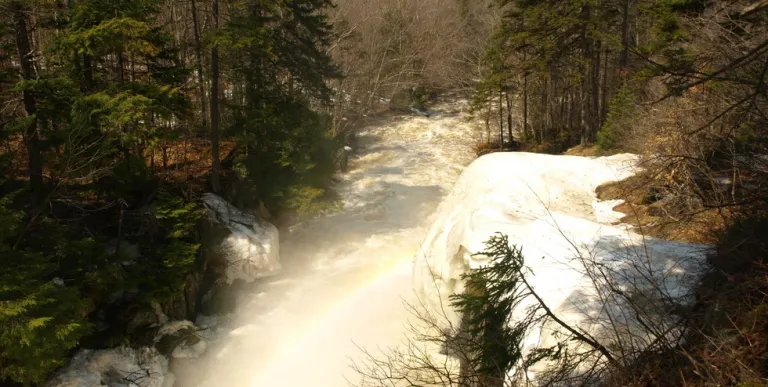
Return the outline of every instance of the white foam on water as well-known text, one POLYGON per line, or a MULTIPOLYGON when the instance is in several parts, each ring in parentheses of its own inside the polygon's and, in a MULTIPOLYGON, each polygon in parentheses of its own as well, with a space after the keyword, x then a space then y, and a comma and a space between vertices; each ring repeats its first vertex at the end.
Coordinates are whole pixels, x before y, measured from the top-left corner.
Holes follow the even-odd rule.
MULTIPOLYGON (((222 317, 209 340, 209 349, 204 358, 176 371, 180 386, 296 386, 331 387, 344 386, 356 377, 349 367, 351 358, 363 356, 357 345, 371 348, 393 346, 401 343, 408 314, 402 302, 413 297, 411 273, 413 260, 433 219, 436 208, 463 170, 475 157, 470 147, 479 140, 480 127, 466 121, 463 115, 436 114, 429 118, 420 116, 395 116, 382 119, 362 131, 347 173, 340 175, 341 181, 336 188, 345 203, 343 211, 303 224, 290 235, 281 235, 280 258, 283 269, 280 279, 266 283, 253 293, 240 297, 235 315, 222 317)), ((445 101, 436 107, 436 111, 454 111, 465 108, 465 101, 445 101)))

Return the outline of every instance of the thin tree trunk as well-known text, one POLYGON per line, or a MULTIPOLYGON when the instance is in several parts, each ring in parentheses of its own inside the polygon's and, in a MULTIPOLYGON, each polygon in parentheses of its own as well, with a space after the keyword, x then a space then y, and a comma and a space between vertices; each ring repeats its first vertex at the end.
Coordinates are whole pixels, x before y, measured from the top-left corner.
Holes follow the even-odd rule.
POLYGON ((542 99, 542 112, 543 124, 540 128, 540 132, 539 137, 542 143, 545 141, 545 136, 546 132, 551 126, 549 114, 549 70, 544 75, 544 84, 543 91, 544 95, 542 99))
POLYGON ((505 96, 507 108, 507 118, 508 132, 508 136, 510 143, 514 142, 513 132, 512 125, 512 109, 511 102, 509 96, 509 92, 505 90, 505 96))
POLYGON ((119 81, 121 84, 125 83, 124 64, 124 55, 122 51, 117 54, 117 69, 118 73, 119 81))
POLYGON ((200 30, 196 4, 196 0, 191 0, 191 8, 193 24, 195 47, 195 51, 197 71, 197 76, 198 80, 201 106, 201 121, 203 131, 207 130, 207 105, 204 80, 202 58, 202 52, 200 36, 200 30))
MULTIPOLYGON (((591 113, 591 109, 588 108, 586 99, 589 95, 589 86, 591 82, 591 68, 580 64, 581 70, 580 73, 584 75, 581 80, 580 101, 580 115, 581 135, 580 144, 585 147, 588 143, 590 138, 590 131, 591 117, 588 117, 588 113, 591 113)), ((588 36, 587 32, 591 9, 589 3, 582 6, 581 20, 583 24, 582 27, 581 37, 583 45, 582 52, 584 60, 593 61, 591 42, 591 37, 588 36)))
MULTIPOLYGON (((523 79, 523 133, 526 140, 530 139, 529 138, 528 121, 528 75, 526 70, 523 79)), ((525 49, 523 51, 523 62, 527 61, 527 57, 525 49)))
POLYGON ((93 86, 93 72, 92 57, 88 54, 83 54, 83 80, 82 89, 87 92, 92 90, 93 86))
MULTIPOLYGON (((219 178, 220 168, 219 145, 219 69, 218 46, 214 44, 211 51, 211 139, 212 161, 211 181, 213 191, 216 193, 220 192, 220 183, 219 178)), ((219 22, 219 7, 218 0, 212 0, 212 7, 213 28, 218 30, 219 22)))
POLYGON ((600 126, 601 113, 600 110, 600 79, 601 57, 601 47, 602 43, 599 39, 595 44, 594 51, 594 56, 592 64, 592 76, 591 95, 592 99, 591 103, 592 111, 591 113, 592 117, 591 130, 589 138, 590 143, 594 142, 596 138, 596 133, 600 126))
POLYGON ((120 198, 119 205, 119 213, 118 228, 117 233, 118 233, 116 242, 115 247, 114 256, 118 256, 120 252, 123 235, 124 212, 124 208, 125 202, 120 198))
POLYGON ((487 143, 490 149, 490 147, 492 134, 491 133, 491 128, 490 123, 491 111, 492 103, 489 101, 487 104, 487 108, 485 116, 485 124, 487 132, 487 143))
POLYGON ((563 95, 560 99, 560 105, 558 123, 558 137, 562 140, 564 140, 563 135, 563 130, 566 126, 568 122, 568 118, 566 114, 567 113, 568 97, 568 93, 565 91, 563 95))
POLYGON ((498 105, 499 113, 499 149, 503 149, 504 141, 504 129, 503 106, 502 100, 503 94, 500 86, 499 91, 498 105))
POLYGON ((625 77, 628 65, 629 49, 629 18, 630 0, 624 0, 622 10, 622 37, 621 35, 622 49, 619 61, 622 79, 625 77))
POLYGON ((573 130, 576 126, 574 123, 574 116, 576 113, 576 104, 575 106, 576 95, 574 87, 571 86, 569 90, 569 96, 568 119, 569 138, 573 138, 574 130, 573 130))
MULTIPOLYGON (((28 154, 29 180, 31 188, 37 198, 41 197, 43 185, 43 161, 42 152, 40 146, 39 123, 37 117, 36 100, 33 94, 29 89, 22 92, 23 105, 27 116, 33 118, 23 133, 24 142, 28 154)), ((27 21, 24 9, 20 1, 15 1, 10 4, 14 14, 16 27, 16 43, 22 78, 25 80, 34 80, 31 56, 32 52, 29 39, 27 21)))
POLYGON ((580 146, 586 146, 588 142, 588 130, 589 132, 588 123, 586 117, 585 99, 587 83, 586 80, 582 80, 582 84, 579 93, 579 114, 578 119, 581 131, 580 134, 580 146))
POLYGON ((600 128, 604 124, 607 116, 608 102, 608 62, 610 50, 606 48, 605 52, 603 78, 601 106, 600 123, 600 128))

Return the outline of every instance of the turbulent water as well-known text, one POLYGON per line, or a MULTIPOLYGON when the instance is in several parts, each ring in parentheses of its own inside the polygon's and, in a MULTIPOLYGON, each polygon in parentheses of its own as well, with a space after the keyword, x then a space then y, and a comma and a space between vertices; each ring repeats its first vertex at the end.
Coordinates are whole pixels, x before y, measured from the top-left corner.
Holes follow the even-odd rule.
POLYGON ((374 351, 400 343, 408 315, 401 302, 413 296, 411 282, 412 260, 432 221, 438 204, 474 156, 470 147, 479 140, 479 128, 465 121, 463 100, 447 100, 438 104, 429 118, 418 116, 394 116, 380 119, 360 133, 358 147, 350 161, 348 173, 343 174, 337 188, 344 202, 344 210, 300 226, 288 235, 281 235, 282 274, 257 286, 255 290, 241 296, 234 315, 220 317, 214 328, 203 334, 216 337, 205 357, 175 369, 180 386, 302 386, 328 387, 345 386, 357 376, 349 367, 351 360, 361 356, 360 346, 374 351))

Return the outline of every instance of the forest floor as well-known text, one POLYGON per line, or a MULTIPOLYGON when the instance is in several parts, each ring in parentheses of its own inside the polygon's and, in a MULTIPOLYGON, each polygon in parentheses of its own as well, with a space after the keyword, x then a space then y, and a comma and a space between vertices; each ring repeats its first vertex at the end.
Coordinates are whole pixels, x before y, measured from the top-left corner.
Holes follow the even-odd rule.
POLYGON ((666 200, 656 200, 651 193, 652 187, 649 177, 642 173, 628 179, 599 186, 596 191, 599 200, 603 201, 612 200, 619 200, 623 202, 615 207, 614 211, 626 214, 620 222, 631 225, 642 234, 669 240, 703 244, 712 244, 716 243, 718 235, 724 230, 732 216, 731 212, 726 209, 716 209, 700 210, 692 213, 678 214, 677 206, 666 200))

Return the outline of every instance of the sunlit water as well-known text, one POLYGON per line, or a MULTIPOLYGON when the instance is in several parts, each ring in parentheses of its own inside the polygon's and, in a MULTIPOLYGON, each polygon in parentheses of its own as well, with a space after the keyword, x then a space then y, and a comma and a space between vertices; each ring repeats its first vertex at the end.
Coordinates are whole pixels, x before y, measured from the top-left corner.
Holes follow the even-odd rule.
POLYGON ((432 221, 438 204, 474 156, 470 147, 479 140, 479 127, 465 121, 463 100, 445 100, 434 107, 435 113, 429 118, 418 116, 396 116, 382 119, 360 132, 358 148, 337 188, 344 202, 344 210, 300 226, 288 235, 281 235, 281 253, 284 270, 280 276, 268 280, 240 298, 235 315, 221 317, 215 332, 205 333, 215 338, 204 358, 177 366, 178 386, 290 386, 337 387, 355 381, 356 375, 349 367, 351 360, 363 356, 358 346, 375 350, 397 345, 401 342, 408 314, 402 303, 413 297, 411 278, 412 260, 432 221))

